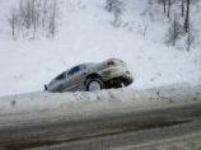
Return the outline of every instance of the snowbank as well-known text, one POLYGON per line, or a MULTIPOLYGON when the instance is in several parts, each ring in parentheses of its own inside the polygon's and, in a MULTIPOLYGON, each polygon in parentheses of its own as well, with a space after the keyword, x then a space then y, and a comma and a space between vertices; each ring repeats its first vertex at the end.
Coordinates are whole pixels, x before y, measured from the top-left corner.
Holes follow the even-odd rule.
POLYGON ((0 143, 1 147, 6 148, 8 147, 12 149, 31 148, 48 149, 63 146, 70 144, 69 146, 85 147, 85 141, 87 141, 86 145, 90 147, 94 146, 96 147, 90 149, 95 149, 100 146, 92 143, 97 140, 101 140, 101 150, 103 147, 103 141, 107 142, 108 147, 108 140, 113 142, 120 137, 118 144, 122 143, 126 144, 126 140, 130 139, 135 139, 139 142, 138 138, 141 132, 142 137, 148 136, 148 139, 153 140, 153 135, 156 135, 157 139, 174 137, 180 135, 195 132, 200 130, 200 122, 196 122, 200 119, 201 95, 201 86, 193 87, 182 85, 178 88, 178 84, 177 87, 174 86, 157 89, 152 89, 139 91, 131 89, 125 89, 105 91, 101 91, 93 93, 70 93, 60 94, 38 93, 27 94, 10 97, 5 97, 0 99, 0 132, 0 143), (135 138, 130 134, 136 135, 135 138), (162 133, 160 134, 152 134, 154 133, 162 133), (84 145, 80 146, 80 142, 84 145))
POLYGON ((14 115, 28 114, 33 115, 34 113, 38 113, 38 118, 42 114, 47 112, 49 116, 58 114, 58 113, 70 115, 84 115, 85 117, 88 115, 93 116, 107 114, 107 113, 111 114, 127 112, 132 111, 139 111, 146 110, 146 111, 159 108, 161 109, 171 107, 178 105, 189 105, 194 103, 201 102, 201 86, 191 87, 187 85, 163 87, 156 89, 156 88, 145 90, 122 89, 116 90, 105 90, 92 93, 85 92, 67 93, 60 94, 46 93, 35 93, 19 95, 2 97, 0 100, 0 116, 14 115))

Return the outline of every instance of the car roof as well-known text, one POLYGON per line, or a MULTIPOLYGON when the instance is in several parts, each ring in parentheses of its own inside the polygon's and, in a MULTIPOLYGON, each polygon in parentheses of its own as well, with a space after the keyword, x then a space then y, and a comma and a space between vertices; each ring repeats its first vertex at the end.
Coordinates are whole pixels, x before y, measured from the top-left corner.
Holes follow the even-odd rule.
POLYGON ((84 63, 77 66, 91 67, 95 66, 97 63, 84 63))
POLYGON ((69 72, 70 70, 76 67, 78 67, 85 68, 83 67, 89 68, 94 66, 98 64, 96 63, 84 63, 80 64, 73 66, 65 71, 61 73, 61 74, 69 72))

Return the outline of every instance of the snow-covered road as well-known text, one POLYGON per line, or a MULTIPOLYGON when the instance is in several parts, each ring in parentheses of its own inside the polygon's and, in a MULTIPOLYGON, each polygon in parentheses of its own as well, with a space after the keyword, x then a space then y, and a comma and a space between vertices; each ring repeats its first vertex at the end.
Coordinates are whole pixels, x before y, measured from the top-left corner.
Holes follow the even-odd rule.
POLYGON ((95 93, 72 93, 58 94, 38 93, 21 95, 14 97, 5 97, 1 99, 0 118, 0 147, 7 149, 27 149, 32 148, 41 149, 78 149, 78 148, 90 150, 97 149, 109 149, 123 147, 130 145, 137 145, 154 141, 162 140, 185 136, 195 133, 201 133, 201 86, 191 87, 185 86, 178 88, 172 86, 158 89, 152 89, 141 91, 136 91, 125 89, 106 91, 102 91, 95 93))
POLYGON ((87 137, 82 137, 61 143, 46 146, 31 148, 29 149, 34 150, 47 150, 51 149, 56 150, 64 150, 68 149, 73 150, 84 150, 82 149, 89 150, 174 150, 172 149, 181 150, 200 150, 201 146, 201 121, 199 117, 199 120, 194 120, 188 123, 181 123, 177 125, 173 124, 170 126, 164 127, 166 126, 151 127, 139 130, 126 130, 125 126, 124 131, 120 132, 111 132, 107 134, 87 137))

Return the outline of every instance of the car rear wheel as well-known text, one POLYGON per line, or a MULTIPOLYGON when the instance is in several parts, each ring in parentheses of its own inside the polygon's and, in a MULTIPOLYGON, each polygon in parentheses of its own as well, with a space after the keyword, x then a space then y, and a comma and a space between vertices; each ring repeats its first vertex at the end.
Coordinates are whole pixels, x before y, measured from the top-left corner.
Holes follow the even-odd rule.
POLYGON ((97 79, 99 78, 95 79, 88 79, 86 85, 87 91, 95 91, 100 90, 104 88, 104 84, 101 79, 97 79))

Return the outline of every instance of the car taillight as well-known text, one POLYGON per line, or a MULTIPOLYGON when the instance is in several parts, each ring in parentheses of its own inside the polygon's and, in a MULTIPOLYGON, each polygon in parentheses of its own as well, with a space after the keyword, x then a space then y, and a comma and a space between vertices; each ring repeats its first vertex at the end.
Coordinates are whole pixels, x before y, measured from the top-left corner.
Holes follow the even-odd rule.
POLYGON ((115 64, 115 62, 111 61, 110 61, 106 64, 109 66, 114 66, 115 64))

